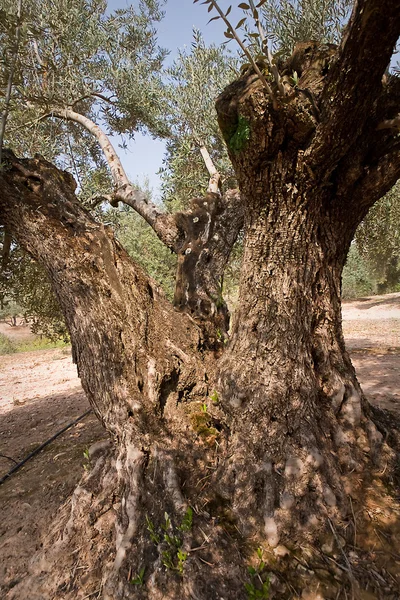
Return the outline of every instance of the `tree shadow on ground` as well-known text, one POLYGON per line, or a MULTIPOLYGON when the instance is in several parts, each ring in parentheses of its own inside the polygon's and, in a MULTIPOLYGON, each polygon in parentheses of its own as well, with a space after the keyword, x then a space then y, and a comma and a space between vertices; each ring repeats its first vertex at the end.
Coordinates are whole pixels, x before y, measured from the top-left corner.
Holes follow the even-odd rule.
MULTIPOLYGON (((69 497, 81 478, 85 462, 84 451, 93 443, 108 436, 98 420, 92 413, 61 435, 24 465, 21 469, 12 475, 0 487, 0 510, 1 514, 0 533, 0 553, 3 559, 0 565, 0 596, 5 598, 7 592, 26 576, 30 559, 40 547, 43 533, 47 531, 59 509, 69 497)), ((7 413, 0 415, 0 453, 18 461, 69 423, 89 409, 89 405, 83 391, 66 393, 27 401, 23 406, 16 406, 7 413)), ((0 476, 6 474, 16 463, 0 456, 0 476)))
POLYGON ((367 310, 371 308, 378 307, 382 306, 399 307, 399 319, 400 317, 400 294, 396 293, 397 294, 388 294, 384 296, 378 296, 376 300, 370 297, 358 298, 355 300, 343 300, 343 304, 350 303, 354 304, 356 308, 363 310, 367 310))

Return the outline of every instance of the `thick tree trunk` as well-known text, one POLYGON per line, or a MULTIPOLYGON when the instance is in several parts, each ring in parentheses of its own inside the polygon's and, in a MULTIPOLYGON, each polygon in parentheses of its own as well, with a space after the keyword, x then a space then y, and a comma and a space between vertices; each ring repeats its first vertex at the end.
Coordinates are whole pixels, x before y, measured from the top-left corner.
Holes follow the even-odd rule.
POLYGON ((349 495, 359 495, 371 484, 371 475, 379 464, 390 464, 393 458, 387 447, 382 448, 382 435, 372 421, 344 344, 341 322, 340 290, 342 269, 357 226, 367 211, 365 203, 355 201, 353 152, 343 157, 328 181, 324 165, 319 173, 308 165, 313 162, 312 146, 318 118, 317 97, 333 51, 331 47, 325 49, 311 43, 300 48, 294 55, 302 90, 307 86, 307 94, 294 93, 287 105, 274 111, 258 79, 250 73, 224 91, 217 103, 219 118, 239 183, 245 210, 245 239, 239 303, 230 343, 219 364, 219 389, 223 406, 233 422, 236 455, 230 470, 225 472, 226 484, 234 498, 233 502, 249 535, 255 535, 263 528, 270 547, 298 545, 305 539, 323 542, 332 522, 338 528, 349 516, 349 495))
MULTIPOLYGON (((95 221, 80 206, 74 194, 75 185, 71 176, 40 159, 20 161, 5 152, 6 165, 1 174, 0 218, 21 243, 46 269, 56 292, 71 335, 73 354, 84 389, 95 412, 110 434, 116 446, 116 456, 101 461, 95 471, 102 476, 96 484, 96 499, 91 476, 89 489, 78 488, 73 505, 77 509, 67 527, 67 538, 87 525, 83 509, 90 511, 90 523, 98 524, 105 513, 110 520, 116 512, 114 560, 103 568, 104 598, 116 600, 137 589, 129 581, 144 565, 149 573, 149 560, 155 568, 148 585, 150 597, 164 597, 162 590, 166 583, 163 562, 172 570, 171 597, 181 597, 174 589, 180 587, 177 552, 190 545, 191 526, 185 532, 178 529, 189 505, 180 488, 185 479, 194 489, 197 479, 208 475, 208 446, 204 447, 203 436, 215 439, 216 429, 207 424, 211 418, 202 408, 208 392, 204 356, 199 349, 202 337, 198 327, 191 318, 175 311, 154 283, 132 262, 107 229, 95 221), (169 514, 178 541, 153 544, 150 523, 158 530, 165 521, 165 512, 169 514)), ((52 583, 48 581, 36 597, 56 597, 63 588, 62 578, 52 583)), ((79 585, 79 576, 76 582, 66 584, 69 592, 79 585)), ((95 557, 104 557, 101 546, 95 557)), ((209 379, 213 369, 207 369, 209 379)))
MULTIPOLYGON (((387 133, 376 132, 376 125, 385 111, 377 101, 363 124, 357 118, 358 146, 335 143, 334 157, 318 167, 327 146, 317 137, 326 125, 317 101, 332 56, 312 45, 296 58, 300 91, 277 110, 255 76, 247 74, 225 91, 216 107, 239 182, 244 211, 245 238, 239 302, 232 337, 219 361, 207 349, 201 329, 190 315, 178 313, 140 269, 134 265, 109 232, 82 209, 74 196, 71 178, 40 159, 20 161, 10 154, 0 175, 0 219, 27 250, 46 267, 65 314, 82 383, 94 409, 116 444, 102 453, 74 495, 71 514, 48 564, 38 563, 37 598, 72 598, 97 594, 108 600, 127 598, 221 600, 268 598, 268 580, 274 598, 319 598, 357 597, 359 586, 386 600, 399 598, 400 583, 384 571, 389 553, 383 542, 373 558, 367 538, 371 529, 365 507, 378 498, 385 518, 395 505, 388 484, 393 485, 394 456, 371 418, 343 342, 340 308, 340 275, 354 231, 370 205, 383 194, 399 174, 388 153, 378 154, 387 133), (77 566, 90 565, 86 576, 77 566)), ((199 224, 187 247, 200 265, 210 237, 202 211, 189 224, 199 224)), ((395 544, 399 518, 394 514, 378 522, 385 538, 395 544)), ((196 284, 191 311, 196 318, 196 284)), ((23 596, 23 583, 11 595, 23 596)), ((190 283, 190 270, 180 264, 190 283)))
POLYGON ((345 228, 330 212, 332 198, 308 187, 301 188, 301 177, 296 177, 297 164, 292 158, 282 157, 259 174, 260 180, 255 192, 253 183, 255 174, 248 164, 241 182, 241 191, 249 200, 239 303, 230 343, 219 365, 223 406, 235 421, 235 436, 247 463, 253 462, 257 469, 242 468, 242 485, 235 484, 236 503, 242 513, 244 527, 249 512, 258 516, 256 530, 263 521, 269 545, 301 543, 301 539, 319 533, 326 534, 327 517, 334 521, 349 514, 348 496, 360 474, 373 469, 374 461, 382 461, 382 436, 372 422, 344 344, 341 322, 340 287, 342 269, 354 230, 345 228), (352 483, 345 478, 352 471, 358 474, 352 483), (261 492, 255 496, 256 481, 261 492))
MULTIPOLYGON (((220 362, 221 383, 216 385, 214 355, 200 352, 202 334, 191 318, 175 311, 152 282, 130 260, 109 232, 82 210, 74 197, 72 179, 41 160, 20 161, 9 155, 6 169, 1 176, 0 218, 32 254, 46 266, 60 300, 70 330, 82 384, 93 407, 111 435, 114 446, 91 449, 91 469, 74 493, 71 512, 64 514, 47 540, 48 555, 34 562, 33 574, 9 593, 16 599, 28 593, 31 600, 59 597, 66 600, 95 593, 108 600, 121 598, 242 599, 248 597, 245 586, 258 591, 270 578, 277 598, 291 597, 290 587, 322 586, 328 598, 335 598, 345 580, 339 584, 323 559, 308 558, 300 586, 298 571, 282 577, 291 562, 276 562, 285 553, 303 560, 298 549, 317 543, 336 561, 342 559, 331 539, 346 540, 345 524, 354 505, 346 497, 352 496, 355 508, 375 474, 373 458, 378 459, 382 439, 363 407, 361 393, 345 350, 341 333, 339 291, 340 274, 348 242, 341 242, 329 220, 308 211, 292 212, 301 203, 300 194, 288 194, 274 210, 258 211, 268 189, 260 187, 248 216, 244 263, 241 299, 231 344, 220 362), (262 547, 268 568, 254 558, 256 547, 262 547), (276 217, 280 220, 282 236, 272 235, 276 217), (313 573, 314 564, 324 573, 323 581, 313 573), (247 566, 253 564, 258 575, 248 575, 247 566)), ((396 598, 391 589, 385 598, 396 598)))

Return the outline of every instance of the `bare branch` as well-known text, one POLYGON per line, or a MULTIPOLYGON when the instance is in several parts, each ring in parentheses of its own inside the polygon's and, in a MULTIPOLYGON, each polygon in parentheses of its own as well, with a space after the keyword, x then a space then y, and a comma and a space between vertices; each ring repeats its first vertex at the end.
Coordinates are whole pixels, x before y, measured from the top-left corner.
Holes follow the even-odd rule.
POLYGON ((368 171, 355 188, 354 193, 360 204, 368 209, 388 192, 395 184, 400 177, 400 143, 398 143, 396 148, 392 148, 391 152, 383 155, 377 163, 372 167, 368 171))
POLYGON ((73 108, 80 102, 86 99, 93 98, 97 98, 113 106, 117 105, 116 104, 116 102, 107 97, 102 94, 97 92, 92 92, 94 93, 87 94, 75 100, 69 107, 73 108))
POLYGON ((219 6, 216 0, 209 0, 210 4, 216 9, 219 15, 227 26, 229 32, 239 45, 241 49, 244 53, 250 62, 255 71, 260 79, 268 94, 272 99, 274 108, 277 109, 278 107, 276 97, 271 87, 267 81, 264 75, 259 68, 253 57, 249 51, 243 43, 228 19, 226 17, 224 13, 219 6))
POLYGON ((266 35, 263 29, 259 19, 258 12, 254 4, 253 0, 249 0, 249 3, 252 10, 259 33, 262 44, 263 50, 267 55, 267 60, 272 73, 279 92, 283 96, 287 95, 284 87, 277 67, 274 62, 274 60, 267 41, 266 35))
POLYGON ((122 164, 109 138, 101 128, 87 117, 68 108, 56 108, 46 115, 75 122, 80 124, 88 130, 97 140, 102 149, 110 170, 115 186, 114 200, 120 201, 128 205, 144 218, 153 229, 161 241, 175 252, 180 234, 173 216, 162 212, 157 208, 141 190, 137 189, 130 183, 122 164))
POLYGON ((218 194, 219 192, 220 178, 220 174, 216 168, 211 158, 207 149, 204 145, 200 145, 200 152, 210 176, 208 188, 207 193, 214 193, 218 194))

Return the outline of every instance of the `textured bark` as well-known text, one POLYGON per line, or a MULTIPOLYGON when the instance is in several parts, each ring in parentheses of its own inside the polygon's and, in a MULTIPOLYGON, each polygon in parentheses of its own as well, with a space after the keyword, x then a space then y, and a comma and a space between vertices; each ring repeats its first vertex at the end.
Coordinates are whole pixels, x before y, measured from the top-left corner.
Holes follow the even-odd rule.
MULTIPOLYGON (((40 159, 20 161, 9 153, 0 176, 0 221, 46 267, 66 317, 82 382, 91 404, 116 444, 102 451, 74 495, 71 512, 48 564, 37 563, 38 599, 59 597, 66 600, 100 593, 105 600, 125 598, 223 600, 243 600, 271 580, 273 598, 325 598, 356 598, 360 587, 386 600, 399 598, 399 582, 373 578, 381 556, 355 544, 356 530, 369 528, 365 505, 374 493, 386 507, 392 507, 396 457, 385 441, 398 445, 398 434, 388 433, 389 423, 365 402, 344 344, 341 325, 340 276, 355 229, 370 207, 400 176, 399 139, 379 124, 393 118, 400 87, 393 80, 381 82, 399 16, 388 1, 382 4, 392 17, 387 40, 376 41, 378 72, 359 88, 369 97, 355 117, 358 101, 334 86, 334 79, 350 87, 349 74, 358 64, 356 47, 370 42, 370 36, 356 35, 379 9, 377 0, 361 0, 356 6, 350 30, 340 49, 304 43, 282 69, 290 75, 295 65, 300 85, 277 106, 251 71, 227 88, 216 103, 220 124, 239 183, 241 200, 213 195, 194 203, 189 213, 177 215, 176 222, 183 233, 176 304, 191 314, 181 314, 168 303, 155 284, 131 261, 109 231, 78 206, 71 177, 40 159), (225 312, 218 307, 219 275, 233 239, 215 238, 215 232, 239 229, 243 218, 245 231, 239 302, 231 338, 220 360, 204 341, 203 315, 225 325, 225 312), (326 91, 339 94, 330 122, 326 91), (267 566, 259 567, 255 549, 262 548, 267 566), (91 565, 89 580, 80 574, 79 563, 91 565), (188 507, 193 507, 193 524, 187 525, 188 507), (346 66, 346 76, 338 66, 340 59, 346 66), (332 156, 329 151, 328 133, 332 136, 332 156), (201 288, 196 276, 205 275, 201 288)), ((399 525, 395 513, 384 533, 394 545, 399 525)))
POLYGON ((205 508, 214 499, 208 493, 210 479, 226 452, 230 428, 223 414, 207 397, 213 389, 214 356, 202 352, 203 335, 192 318, 176 311, 157 287, 129 258, 108 229, 93 219, 80 205, 74 193, 75 183, 70 175, 59 171, 41 158, 19 160, 10 153, 4 153, 5 166, 0 175, 0 219, 18 240, 46 269, 58 297, 71 335, 73 355, 83 387, 95 412, 110 434, 114 450, 106 450, 74 494, 70 517, 64 520, 61 535, 51 539, 47 562, 39 559, 35 584, 24 582, 13 590, 14 598, 29 593, 30 598, 76 597, 77 588, 92 592, 91 583, 101 587, 103 598, 110 600, 129 597, 170 598, 217 598, 224 595, 243 597, 243 565, 236 538, 219 525, 205 508), (129 582, 144 568, 146 573, 144 591, 129 582), (75 558, 93 566, 89 578, 76 569, 75 558), (189 505, 195 511, 194 524, 181 529, 189 505), (209 565, 222 550, 227 553, 216 572, 209 565), (184 563, 185 579, 180 575, 178 550, 188 553, 184 563), (166 526, 165 513, 172 525, 166 526))
POLYGON ((388 83, 380 81, 399 27, 398 21, 390 31, 380 60, 381 70, 371 80, 363 114, 352 115, 350 84, 338 90, 335 107, 330 113, 326 106, 327 88, 333 95, 332 86, 345 85, 345 78, 334 75, 342 55, 355 56, 358 37, 350 35, 344 49, 312 43, 299 45, 283 70, 289 73, 296 69, 300 81, 287 102, 277 111, 252 71, 227 88, 216 102, 219 120, 239 183, 245 214, 245 238, 239 302, 230 344, 219 363, 219 385, 223 406, 235 424, 232 436, 237 449, 234 462, 223 477, 247 533, 254 535, 263 528, 270 547, 326 536, 327 523, 344 521, 349 510, 348 496, 365 486, 379 459, 392 460, 382 444, 382 435, 371 419, 344 344, 341 323, 340 294, 341 273, 354 232, 370 206, 390 188, 400 175, 396 144, 378 137, 377 124, 388 109, 388 83), (357 485, 349 474, 358 472, 357 485), (354 137, 343 134, 347 127, 354 137), (370 191, 360 198, 359 191, 370 191))
POLYGON ((235 190, 229 190, 222 196, 213 192, 204 197, 192 200, 191 209, 187 212, 176 215, 178 226, 185 234, 184 241, 179 250, 174 303, 179 310, 191 314, 202 327, 205 343, 209 348, 220 349, 226 340, 229 327, 229 312, 222 291, 224 272, 234 244, 243 226, 243 207, 239 192, 235 190))
POLYGON ((175 304, 181 311, 191 314, 200 324, 203 332, 204 344, 217 349, 224 342, 229 326, 229 313, 225 302, 222 297, 222 283, 224 271, 232 249, 243 223, 243 212, 238 191, 229 191, 221 198, 219 192, 220 175, 216 169, 206 148, 201 146, 200 151, 210 176, 208 194, 203 198, 193 199, 188 212, 174 215, 160 211, 158 207, 149 200, 146 194, 131 184, 120 160, 109 138, 101 128, 87 117, 68 108, 59 109, 53 108, 50 116, 72 121, 81 125, 97 139, 109 167, 115 187, 114 193, 108 199, 115 207, 120 201, 131 207, 146 220, 161 241, 179 257, 175 298, 175 304))

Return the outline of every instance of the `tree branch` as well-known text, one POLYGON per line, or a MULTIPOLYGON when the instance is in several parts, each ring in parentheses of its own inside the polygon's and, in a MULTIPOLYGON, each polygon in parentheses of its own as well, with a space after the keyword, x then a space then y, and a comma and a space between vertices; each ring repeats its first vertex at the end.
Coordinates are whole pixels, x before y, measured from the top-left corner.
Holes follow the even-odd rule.
POLYGON ((358 199, 358 204, 366 209, 370 208, 392 188, 400 177, 400 141, 393 146, 391 151, 381 156, 377 162, 367 170, 364 177, 360 179, 354 190, 354 197, 358 199))
POLYGON ((271 87, 267 81, 264 75, 259 68, 253 57, 249 51, 243 43, 233 27, 227 18, 225 14, 221 9, 218 4, 215 0, 207 0, 207 3, 209 3, 215 8, 218 13, 220 18, 224 21, 232 38, 235 39, 241 49, 250 62, 258 76, 271 99, 274 107, 276 110, 278 108, 278 104, 274 93, 271 87))
POLYGON ((92 98, 97 98, 113 106, 116 106, 116 102, 107 97, 100 93, 96 92, 91 92, 93 93, 87 94, 77 99, 70 105, 72 109, 73 108, 80 102, 87 99, 92 98))
POLYGON ((137 189, 130 183, 122 164, 109 138, 99 126, 87 117, 68 108, 63 108, 59 109, 54 109, 46 116, 53 116, 58 118, 72 121, 78 123, 87 129, 97 140, 102 149, 110 170, 116 189, 114 195, 114 199, 122 202, 128 205, 141 215, 152 228, 163 243, 176 252, 181 235, 173 216, 162 212, 154 205, 142 191, 137 189))
POLYGON ((395 118, 386 120, 382 122, 377 126, 377 130, 390 129, 396 129, 400 131, 400 112, 395 118))
POLYGON ((320 102, 321 122, 314 137, 314 142, 307 152, 312 170, 319 174, 319 179, 327 179, 340 160, 363 133, 364 126, 371 117, 375 101, 382 92, 382 78, 392 56, 400 31, 400 0, 357 0, 352 15, 338 52, 337 57, 328 74, 320 102))
POLYGON ((267 38, 259 19, 259 15, 257 10, 254 4, 253 0, 249 0, 249 2, 256 24, 260 37, 263 51, 266 52, 267 58, 268 63, 272 73, 279 92, 281 96, 285 96, 286 94, 278 69, 275 63, 271 52, 269 46, 267 38))
POLYGON ((396 131, 391 127, 384 127, 383 124, 392 123, 398 119, 398 109, 400 105, 400 78, 392 75, 386 80, 381 94, 374 106, 374 110, 364 128, 362 137, 353 146, 351 150, 341 162, 335 174, 336 196, 337 203, 343 205, 347 211, 352 205, 357 213, 359 206, 371 206, 392 187, 396 178, 397 167, 396 158, 400 143, 396 131), (361 192, 364 196, 368 188, 372 198, 361 197, 361 192), (381 164, 385 165, 382 171, 381 164), (358 191, 362 188, 362 192, 358 191))
POLYGON ((219 194, 220 175, 213 162, 206 147, 204 145, 200 145, 200 152, 210 176, 209 183, 207 191, 208 193, 212 193, 219 194))

